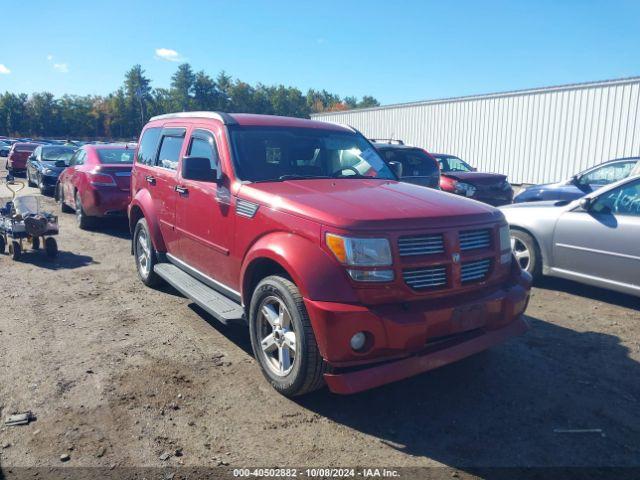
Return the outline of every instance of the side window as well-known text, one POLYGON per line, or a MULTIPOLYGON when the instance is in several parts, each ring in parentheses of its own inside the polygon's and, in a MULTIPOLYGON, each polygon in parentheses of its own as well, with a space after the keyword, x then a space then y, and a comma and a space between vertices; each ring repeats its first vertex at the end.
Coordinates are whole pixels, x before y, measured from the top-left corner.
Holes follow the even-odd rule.
POLYGON ((630 161, 628 162, 619 162, 597 168, 582 176, 578 182, 582 185, 597 185, 601 186, 609 184, 625 178, 629 175, 635 166, 636 161, 630 161))
POLYGON ((196 136, 192 136, 187 156, 207 158, 210 162, 211 168, 217 170, 220 174, 219 159, 214 139, 208 134, 201 134, 196 136))
POLYGON ((167 136, 163 136, 158 157, 158 161, 157 165, 163 168, 173 170, 177 170, 178 163, 184 137, 167 136))
POLYGON ((150 166, 154 164, 159 139, 161 132, 161 128, 157 127, 152 128, 148 128, 144 133, 141 139, 137 154, 137 162, 143 164, 150 166))
POLYGON ((86 157, 86 153, 84 150, 80 150, 77 152, 77 156, 75 156, 75 161, 74 165, 83 165, 85 162, 86 157))
POLYGON ((73 166, 76 165, 77 161, 77 159, 81 151, 82 150, 79 150, 74 153, 69 162, 69 166, 73 166))
POLYGON ((640 217, 640 180, 636 180, 614 189, 598 197, 594 202, 590 210, 597 213, 607 213, 640 217))

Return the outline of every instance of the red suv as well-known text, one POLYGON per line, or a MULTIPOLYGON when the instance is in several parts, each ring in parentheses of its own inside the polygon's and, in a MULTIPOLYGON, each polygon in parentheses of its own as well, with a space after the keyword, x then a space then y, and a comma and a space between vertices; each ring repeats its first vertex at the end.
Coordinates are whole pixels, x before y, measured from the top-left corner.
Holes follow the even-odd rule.
POLYGON ((153 117, 142 132, 132 174, 132 199, 129 210, 133 252, 140 280, 150 287, 163 279, 224 323, 243 318, 249 325, 252 348, 267 380, 284 395, 300 395, 327 384, 334 393, 353 393, 401 379, 462 359, 527 330, 523 314, 528 302, 531 279, 512 258, 508 227, 502 213, 490 206, 399 181, 369 141, 351 128, 317 121, 260 115, 192 112, 153 117))
POLYGON ((91 228, 98 217, 126 216, 128 206, 130 202, 131 173, 135 149, 124 144, 103 144, 99 145, 85 145, 76 152, 71 159, 67 168, 60 174, 56 188, 55 195, 63 212, 75 212, 78 225, 81 229, 91 228))

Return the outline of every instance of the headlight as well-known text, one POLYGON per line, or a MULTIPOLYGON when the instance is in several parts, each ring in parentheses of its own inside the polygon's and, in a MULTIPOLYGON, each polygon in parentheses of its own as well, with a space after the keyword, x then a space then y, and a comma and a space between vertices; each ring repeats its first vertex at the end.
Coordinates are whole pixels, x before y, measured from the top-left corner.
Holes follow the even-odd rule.
POLYGON ((339 262, 345 265, 354 266, 388 266, 392 265, 392 256, 389 241, 384 238, 357 238, 347 237, 330 233, 326 233, 326 244, 339 262))
POLYGON ((499 233, 500 241, 500 252, 501 250, 500 263, 505 264, 510 263, 512 254, 511 249, 510 230, 507 225, 500 227, 499 233))
POLYGON ((468 197, 470 197, 474 195, 476 191, 476 187, 470 184, 464 182, 456 181, 454 184, 454 189, 456 193, 464 195, 468 197))
POLYGON ((52 169, 47 168, 47 169, 44 170, 44 174, 46 175, 50 175, 54 173, 52 169))

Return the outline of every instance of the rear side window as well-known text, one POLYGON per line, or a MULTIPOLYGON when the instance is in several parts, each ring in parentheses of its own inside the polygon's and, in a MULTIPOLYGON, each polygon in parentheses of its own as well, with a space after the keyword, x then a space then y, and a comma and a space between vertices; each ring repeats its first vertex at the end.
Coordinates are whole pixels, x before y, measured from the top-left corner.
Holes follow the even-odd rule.
POLYGON ((151 166, 155 161, 155 156, 161 132, 161 128, 156 127, 145 130, 139 145, 137 157, 137 162, 143 164, 151 166))
POLYGON ((419 149, 384 149, 382 154, 387 162, 395 161, 402 164, 402 177, 412 177, 431 176, 439 172, 439 168, 436 162, 423 151, 419 149))
POLYGON ((164 136, 161 145, 158 157, 158 166, 176 171, 183 142, 183 137, 164 136))

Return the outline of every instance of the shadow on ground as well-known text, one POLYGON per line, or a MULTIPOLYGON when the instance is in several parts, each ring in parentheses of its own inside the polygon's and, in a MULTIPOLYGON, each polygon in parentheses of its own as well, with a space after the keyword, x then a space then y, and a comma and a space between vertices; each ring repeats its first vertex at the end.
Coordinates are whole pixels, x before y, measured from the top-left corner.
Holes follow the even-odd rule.
POLYGON ((394 448, 413 456, 425 457, 452 467, 473 471, 473 467, 522 466, 640 466, 640 365, 628 356, 628 350, 615 336, 589 332, 580 333, 530 317, 533 329, 524 336, 464 361, 404 381, 352 396, 333 395, 325 389, 297 400, 299 404, 334 421, 376 438, 394 448), (557 429, 601 429, 602 433, 560 433, 557 429))
POLYGON ((640 309, 640 298, 606 289, 583 284, 569 280, 553 277, 544 277, 536 281, 536 287, 541 289, 559 291, 601 302, 633 309, 640 309))
POLYGON ((127 218, 117 218, 100 218, 95 220, 95 224, 91 230, 92 232, 111 236, 123 239, 131 239, 127 218))
POLYGON ((32 265, 50 270, 62 270, 75 269, 98 263, 100 263, 93 260, 93 257, 85 255, 80 255, 66 251, 60 251, 57 257, 52 259, 46 256, 45 251, 27 251, 22 254, 19 260, 19 262, 32 265))

